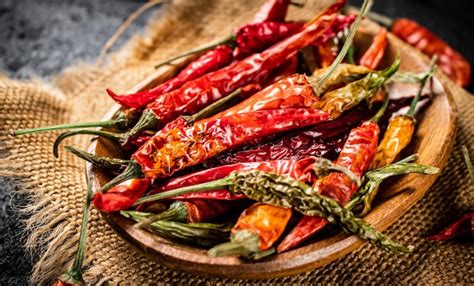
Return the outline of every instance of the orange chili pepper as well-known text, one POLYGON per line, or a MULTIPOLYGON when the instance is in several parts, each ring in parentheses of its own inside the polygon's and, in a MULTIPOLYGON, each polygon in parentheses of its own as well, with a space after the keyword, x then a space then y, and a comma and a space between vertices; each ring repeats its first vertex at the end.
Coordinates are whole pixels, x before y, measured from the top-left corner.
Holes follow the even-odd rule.
POLYGON ((364 54, 360 60, 360 64, 368 68, 372 69, 376 69, 382 60, 385 53, 386 48, 387 44, 387 30, 383 27, 375 36, 371 45, 368 49, 364 54))

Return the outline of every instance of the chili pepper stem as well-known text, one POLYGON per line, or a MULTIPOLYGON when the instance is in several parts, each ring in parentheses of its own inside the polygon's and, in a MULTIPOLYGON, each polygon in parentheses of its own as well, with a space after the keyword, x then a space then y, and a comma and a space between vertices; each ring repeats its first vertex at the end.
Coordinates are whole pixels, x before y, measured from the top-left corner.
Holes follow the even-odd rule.
POLYGON ((151 110, 147 109, 146 109, 134 127, 128 132, 124 134, 124 136, 119 139, 120 143, 125 144, 128 142, 128 139, 133 137, 137 135, 146 130, 157 128, 161 123, 161 122, 151 110))
POLYGON ((203 52, 210 49, 214 48, 220 45, 233 45, 233 44, 235 40, 235 37, 232 33, 225 38, 197 48, 191 50, 179 55, 175 56, 163 61, 158 63, 154 68, 158 68, 162 66, 170 63, 178 59, 191 55, 203 52))
POLYGON ((91 163, 95 166, 101 168, 113 171, 124 171, 126 167, 130 162, 130 160, 126 160, 113 158, 104 157, 92 154, 78 149, 71 146, 65 146, 64 148, 69 152, 73 154, 82 159, 91 163))
POLYGON ((107 183, 103 185, 99 191, 100 192, 105 192, 111 188, 121 183, 131 179, 138 178, 144 178, 144 175, 141 170, 141 166, 133 160, 131 160, 128 166, 123 173, 122 173, 107 183))
POLYGON ((253 254, 260 252, 259 245, 259 238, 258 234, 252 232, 247 230, 240 230, 232 234, 231 242, 224 243, 211 248, 208 252, 209 255, 214 257, 221 256, 238 255, 246 257, 251 258, 253 254))
POLYGON ((87 236, 87 224, 89 219, 90 209, 90 205, 92 197, 92 177, 88 183, 86 193, 86 199, 83 208, 82 220, 79 238, 78 246, 75 258, 71 269, 65 273, 61 275, 60 280, 64 282, 69 283, 73 285, 85 285, 85 282, 82 276, 82 272, 84 255, 87 236))
POLYGON ((14 136, 30 134, 45 132, 57 130, 70 129, 85 128, 94 127, 117 128, 121 128, 127 121, 119 118, 118 120, 112 120, 97 122, 78 123, 68 124, 63 124, 43 127, 27 129, 22 129, 10 132, 13 137, 14 136))
MULTIPOLYGON (((393 23, 393 19, 384 15, 374 12, 373 13, 372 11, 367 13, 368 18, 377 22, 390 29, 393 23)), ((351 5, 347 5, 345 9, 342 11, 347 14, 347 10, 351 9, 352 10, 358 10, 358 7, 353 6, 351 5)))
POLYGON ((233 178, 232 174, 222 179, 209 182, 191 186, 184 187, 164 192, 149 196, 140 198, 134 205, 135 206, 147 202, 155 201, 173 197, 178 196, 184 195, 189 193, 202 192, 214 190, 220 190, 225 188, 233 183, 233 178))
POLYGON ((388 106, 389 101, 389 97, 388 94, 386 94, 385 99, 382 106, 372 118, 371 120, 374 122, 378 122, 380 119, 384 114, 388 106))
POLYGON ((143 228, 156 221, 161 220, 165 220, 182 222, 186 222, 188 214, 186 206, 183 202, 177 201, 170 205, 169 209, 161 213, 150 216, 135 224, 134 227, 137 228, 143 228))
POLYGON ((359 188, 361 184, 361 181, 358 176, 348 169, 342 166, 338 165, 327 159, 323 158, 317 158, 316 162, 313 164, 313 168, 315 172, 315 175, 319 178, 326 176, 331 172, 329 171, 334 171, 342 173, 349 177, 353 182, 357 184, 359 188))
POLYGON ((339 64, 342 62, 351 46, 358 27, 363 18, 367 13, 370 9, 373 3, 373 0, 364 0, 364 1, 360 9, 359 14, 356 19, 346 38, 345 42, 338 55, 325 74, 320 78, 316 78, 310 77, 308 80, 317 95, 321 95, 320 87, 325 85, 324 84, 328 79, 334 72, 339 64))
POLYGON ((121 138, 121 135, 116 133, 106 131, 94 130, 77 130, 75 131, 70 131, 62 133, 57 137, 53 145, 53 153, 56 158, 58 158, 58 149, 60 144, 64 139, 77 135, 94 135, 99 136, 115 141, 119 142, 121 138))
POLYGON ((428 72, 421 78, 420 83, 420 87, 417 94, 414 99, 413 99, 409 109, 406 115, 413 117, 416 111, 416 108, 418 103, 420 99, 424 88, 428 80, 429 79, 433 76, 436 71, 436 68, 437 56, 435 56, 431 59, 428 72))

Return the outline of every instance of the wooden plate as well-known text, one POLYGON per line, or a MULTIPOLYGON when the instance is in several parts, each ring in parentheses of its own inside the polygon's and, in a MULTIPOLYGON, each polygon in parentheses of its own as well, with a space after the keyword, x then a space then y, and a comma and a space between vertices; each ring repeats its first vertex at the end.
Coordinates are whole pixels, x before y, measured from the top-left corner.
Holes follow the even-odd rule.
MULTIPOLYGON (((319 237, 299 248, 255 262, 232 257, 210 257, 205 250, 174 243, 146 231, 132 228, 133 223, 117 214, 104 214, 104 218, 122 237, 150 257, 173 269, 199 274, 204 274, 229 278, 258 279, 279 277, 297 274, 329 263, 360 247, 364 243, 355 236, 341 233, 328 238, 319 237)), ((418 126, 415 139, 409 151, 420 155, 418 162, 443 168, 446 162, 454 141, 456 116, 454 104, 449 90, 441 85, 440 81, 435 80, 436 95, 431 104, 418 118, 418 126)), ((384 189, 375 208, 364 218, 380 230, 385 230, 395 222, 425 194, 436 179, 436 176, 408 175, 400 178, 393 184, 384 189)), ((401 55, 402 61, 401 70, 420 72, 427 70, 426 59, 414 53, 391 34, 389 40, 389 49, 384 64, 390 63, 398 51, 401 55)), ((120 157, 120 149, 112 143, 102 138, 91 142, 90 152, 109 157, 120 157)), ((131 91, 134 92, 151 87, 171 76, 176 71, 164 66, 131 91)), ((87 170, 88 177, 94 174, 96 190, 110 179, 105 173, 88 165, 87 170)), ((358 32, 355 44, 358 50, 364 50, 372 40, 371 32, 358 32)), ((400 92, 416 92, 416 87, 400 85, 396 90, 400 92)), ((116 113, 119 107, 115 105, 103 120, 108 120, 116 113)))

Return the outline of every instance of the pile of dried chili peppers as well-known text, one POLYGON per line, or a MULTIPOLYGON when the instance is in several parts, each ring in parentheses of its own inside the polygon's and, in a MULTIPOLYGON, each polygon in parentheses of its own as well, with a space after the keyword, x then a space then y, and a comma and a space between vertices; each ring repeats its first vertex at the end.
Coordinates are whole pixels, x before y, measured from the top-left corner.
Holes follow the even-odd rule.
MULTIPOLYGON (((293 248, 310 239, 317 239, 319 233, 329 222, 385 250, 396 252, 409 252, 411 247, 397 244, 359 217, 370 210, 381 183, 389 177, 410 173, 429 175, 439 173, 437 168, 414 163, 416 155, 397 161, 413 137, 419 103, 429 101, 429 83, 435 71, 434 59, 429 70, 415 81, 420 85, 418 94, 403 99, 392 99, 387 87, 399 73, 400 58, 396 57, 388 67, 381 68, 388 44, 387 31, 383 29, 373 38, 373 42, 360 58, 354 58, 352 41, 359 24, 373 1, 365 0, 358 17, 339 14, 347 1, 339 0, 307 23, 285 21, 289 0, 267 0, 251 22, 234 30, 227 38, 184 54, 200 54, 174 77, 151 89, 133 94, 119 95, 108 89, 108 94, 124 108, 110 121, 61 125, 16 131, 16 135, 63 129, 75 129, 60 134, 53 147, 56 156, 61 141, 68 137, 83 134, 101 136, 121 145, 125 159, 100 157, 66 145, 66 150, 115 176, 88 200, 101 212, 118 212, 136 222, 135 226, 172 240, 209 249, 209 255, 236 255, 256 259, 293 248), (89 127, 106 127, 108 130, 96 130, 89 127)), ((82 282, 80 264, 82 254, 78 254, 77 264, 62 281, 82 282)), ((179 55, 158 65, 164 65, 184 55, 179 55)))

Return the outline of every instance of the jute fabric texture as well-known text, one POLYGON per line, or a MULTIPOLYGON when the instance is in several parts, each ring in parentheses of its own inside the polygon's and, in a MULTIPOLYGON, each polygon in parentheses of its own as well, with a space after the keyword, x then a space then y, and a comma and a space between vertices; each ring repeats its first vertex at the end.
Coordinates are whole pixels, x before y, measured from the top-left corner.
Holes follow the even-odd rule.
MULTIPOLYGON (((154 71, 153 64, 170 56, 224 36, 233 28, 251 18, 261 2, 248 0, 212 0, 186 1, 175 1, 159 11, 156 20, 151 21, 144 36, 136 36, 111 57, 105 67, 80 64, 47 81, 36 79, 24 83, 0 76, 0 175, 18 178, 22 182, 19 191, 31 197, 32 204, 21 210, 28 215, 27 226, 30 233, 26 245, 29 250, 40 254, 31 277, 34 284, 46 284, 70 266, 78 239, 78 233, 86 185, 84 162, 62 151, 58 160, 53 157, 51 150, 57 132, 15 137, 7 135, 11 130, 63 123, 99 120, 113 103, 104 93, 105 88, 111 87, 117 92, 125 92, 154 71)), ((473 155, 474 117, 474 99, 462 89, 442 78, 452 91, 459 111, 456 144, 444 172, 424 198, 386 232, 397 241, 412 243, 417 249, 411 254, 400 256, 381 251, 367 244, 348 256, 326 266, 297 276, 270 280, 250 281, 209 278, 170 270, 148 259, 128 245, 101 218, 97 211, 92 211, 88 232, 85 279, 92 284, 119 284, 130 285, 153 284, 276 284, 337 284, 341 283, 376 284, 397 284, 420 283, 433 284, 474 283, 473 263, 474 247, 466 242, 433 243, 424 239, 467 211, 473 211, 473 193, 460 151, 460 145, 467 145, 473 155)), ((292 7, 289 14, 291 19, 310 19, 327 1, 308 1, 307 7, 303 10, 292 7)), ((90 138, 85 135, 67 139, 67 144, 86 149, 90 138)))

